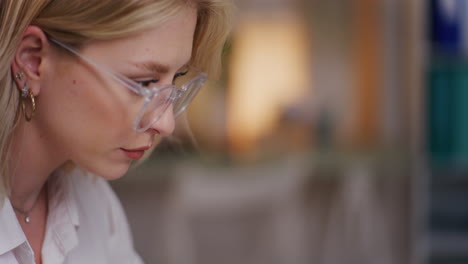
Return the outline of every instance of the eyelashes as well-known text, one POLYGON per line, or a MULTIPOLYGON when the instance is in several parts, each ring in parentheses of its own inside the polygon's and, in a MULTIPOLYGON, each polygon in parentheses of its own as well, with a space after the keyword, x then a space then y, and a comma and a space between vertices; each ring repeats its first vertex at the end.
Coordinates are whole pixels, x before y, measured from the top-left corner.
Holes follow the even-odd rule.
MULTIPOLYGON (((152 80, 135 81, 143 87, 147 87, 151 85, 159 82, 159 79, 150 79, 152 80)), ((177 79, 178 78, 184 76, 188 74, 188 71, 184 71, 186 72, 181 72, 174 75, 173 82, 171 83, 175 84, 174 83, 177 79)))
POLYGON ((178 78, 186 75, 187 73, 188 75, 188 71, 184 71, 186 72, 181 72, 176 74, 174 77, 173 81, 174 81, 178 78))
POLYGON ((156 83, 160 80, 153 79, 151 80, 139 81, 135 81, 139 84, 141 85, 139 86, 146 87, 147 87, 154 83, 156 83))

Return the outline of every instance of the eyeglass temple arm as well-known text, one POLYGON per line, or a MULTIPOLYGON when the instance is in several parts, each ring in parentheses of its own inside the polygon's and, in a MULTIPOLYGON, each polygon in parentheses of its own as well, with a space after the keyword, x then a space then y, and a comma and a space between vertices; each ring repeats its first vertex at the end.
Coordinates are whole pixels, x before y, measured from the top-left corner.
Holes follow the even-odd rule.
POLYGON ((96 63, 90 59, 83 55, 77 52, 77 51, 63 43, 51 37, 49 37, 50 40, 68 51, 74 54, 93 66, 94 67, 110 75, 114 79, 120 83, 131 89, 133 91, 137 93, 141 94, 141 90, 134 87, 129 79, 124 76, 112 72, 106 68, 96 63))

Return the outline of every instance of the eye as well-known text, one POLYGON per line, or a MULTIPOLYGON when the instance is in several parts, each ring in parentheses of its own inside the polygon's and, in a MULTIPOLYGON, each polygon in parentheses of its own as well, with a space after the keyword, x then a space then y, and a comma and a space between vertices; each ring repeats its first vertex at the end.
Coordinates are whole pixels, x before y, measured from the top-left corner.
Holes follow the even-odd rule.
POLYGON ((177 78, 187 75, 189 71, 184 71, 186 72, 181 72, 174 75, 173 82, 174 83, 177 79, 177 78))
POLYGON ((152 84, 154 84, 160 81, 156 79, 150 79, 152 80, 137 81, 135 81, 143 87, 148 87, 152 84))

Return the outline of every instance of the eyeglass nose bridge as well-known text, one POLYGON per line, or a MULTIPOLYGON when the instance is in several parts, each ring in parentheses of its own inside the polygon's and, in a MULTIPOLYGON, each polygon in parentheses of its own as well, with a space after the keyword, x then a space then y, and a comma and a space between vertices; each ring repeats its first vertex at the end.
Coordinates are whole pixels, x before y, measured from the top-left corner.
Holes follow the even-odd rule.
POLYGON ((151 100, 152 96, 158 92, 152 92, 151 90, 143 89, 142 90, 142 95, 144 96, 145 100, 151 100))

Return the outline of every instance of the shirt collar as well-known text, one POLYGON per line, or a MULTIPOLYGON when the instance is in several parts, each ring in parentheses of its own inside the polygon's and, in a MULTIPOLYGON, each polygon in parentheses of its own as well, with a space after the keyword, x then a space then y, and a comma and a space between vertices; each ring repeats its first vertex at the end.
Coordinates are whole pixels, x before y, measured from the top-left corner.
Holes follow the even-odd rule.
MULTIPOLYGON (((59 169, 52 174, 48 181, 49 214, 47 220, 46 235, 43 246, 43 254, 45 249, 57 258, 64 258, 68 252, 72 250, 78 243, 77 229, 79 228, 79 220, 77 203, 71 178, 73 174, 80 173, 80 170, 76 169, 69 173, 59 169)), ((19 223, 10 201, 7 196, 0 208, 0 256, 12 250, 24 243, 28 243, 26 237, 19 223)))
POLYGON ((79 220, 76 197, 74 188, 72 182, 71 177, 75 174, 80 172, 80 170, 76 169, 68 173, 61 169, 57 169, 51 176, 48 183, 49 211, 49 220, 53 219, 55 223, 56 222, 62 222, 66 221, 71 222, 77 229, 79 226, 79 220))
POLYGON ((2 255, 9 251, 14 249, 22 244, 27 241, 23 231, 17 219, 11 204, 10 200, 6 197, 1 205, 0 210, 0 255, 2 255))
POLYGON ((72 177, 80 171, 76 170, 68 173, 60 169, 53 174, 49 180, 48 190, 49 198, 49 212, 46 232, 42 252, 44 263, 62 263, 69 252, 79 244, 77 231, 79 227, 79 222, 77 202, 74 192, 72 177))

